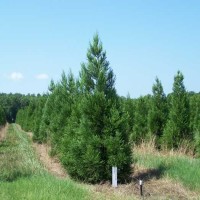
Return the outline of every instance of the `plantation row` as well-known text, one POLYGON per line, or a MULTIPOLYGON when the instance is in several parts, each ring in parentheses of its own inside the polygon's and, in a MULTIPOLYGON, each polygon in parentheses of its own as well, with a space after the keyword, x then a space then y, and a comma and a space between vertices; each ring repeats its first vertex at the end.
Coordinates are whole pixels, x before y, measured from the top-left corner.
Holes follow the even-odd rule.
POLYGON ((19 111, 17 117, 17 122, 26 130, 33 131, 34 135, 33 139, 39 142, 51 142, 52 150, 51 154, 57 154, 66 168, 70 176, 76 179, 93 183, 104 181, 111 180, 111 166, 117 166, 120 170, 118 175, 121 182, 126 181, 129 177, 131 170, 132 157, 131 146, 129 142, 128 123, 128 114, 124 112, 123 107, 117 94, 114 85, 115 81, 115 77, 107 59, 99 38, 96 34, 88 50, 87 57, 88 62, 82 64, 79 78, 76 80, 71 72, 66 76, 64 71, 60 81, 56 84, 52 81, 49 87, 49 92, 48 96, 42 96, 31 101, 29 106, 24 109, 19 111))
POLYGON ((48 94, 35 96, 21 97, 20 104, 18 104, 17 122, 21 125, 23 129, 34 133, 33 140, 40 142, 50 142, 52 147, 52 155, 57 154, 70 175, 75 179, 94 183, 111 179, 111 166, 117 166, 119 170, 118 175, 121 182, 128 181, 131 172, 132 156, 131 147, 133 143, 139 143, 143 140, 148 140, 155 136, 157 148, 177 148, 182 144, 188 144, 197 156, 200 152, 200 94, 192 92, 187 92, 183 83, 184 79, 183 74, 178 71, 174 78, 173 88, 173 92, 166 96, 160 80, 157 77, 152 88, 152 95, 148 95, 135 99, 120 97, 117 94, 114 86, 115 82, 115 76, 107 61, 106 54, 99 39, 98 35, 95 35, 93 41, 90 45, 87 54, 87 62, 81 65, 80 75, 76 80, 71 72, 67 75, 63 72, 60 81, 56 83, 51 81, 48 94))

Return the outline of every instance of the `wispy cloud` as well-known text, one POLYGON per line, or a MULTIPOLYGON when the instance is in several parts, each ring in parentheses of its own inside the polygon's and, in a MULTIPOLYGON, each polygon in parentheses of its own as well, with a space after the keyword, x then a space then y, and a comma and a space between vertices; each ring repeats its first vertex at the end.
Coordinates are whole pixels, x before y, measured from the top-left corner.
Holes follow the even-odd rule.
POLYGON ((43 74, 45 73, 36 75, 36 79, 41 80, 45 80, 49 78, 48 74, 43 74))
POLYGON ((15 81, 18 80, 20 80, 24 78, 23 74, 19 72, 12 72, 12 73, 8 75, 8 78, 15 81))

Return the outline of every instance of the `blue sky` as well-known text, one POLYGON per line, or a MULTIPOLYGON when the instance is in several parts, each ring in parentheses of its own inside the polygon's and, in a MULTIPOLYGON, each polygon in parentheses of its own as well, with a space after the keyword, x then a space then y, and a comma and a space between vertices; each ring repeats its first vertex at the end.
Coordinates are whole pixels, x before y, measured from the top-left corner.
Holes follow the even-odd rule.
POLYGON ((151 94, 151 90, 156 76, 161 80, 166 94, 172 91, 172 87, 174 75, 180 70, 185 76, 185 85, 187 90, 192 91, 199 92, 200 60, 200 1, 196 0, 167 0, 163 1, 159 0, 103 0, 99 1, 95 0, 75 0, 71 1, 65 0, 0 0, 0 92, 13 93, 17 92, 24 93, 41 93, 46 92, 51 78, 58 80, 63 70, 67 73, 71 70, 77 77, 80 70, 80 64, 86 61, 86 54, 89 43, 92 39, 94 33, 98 31, 111 66, 116 76, 116 88, 119 95, 125 96, 129 93, 131 97, 135 98, 141 95, 151 94))

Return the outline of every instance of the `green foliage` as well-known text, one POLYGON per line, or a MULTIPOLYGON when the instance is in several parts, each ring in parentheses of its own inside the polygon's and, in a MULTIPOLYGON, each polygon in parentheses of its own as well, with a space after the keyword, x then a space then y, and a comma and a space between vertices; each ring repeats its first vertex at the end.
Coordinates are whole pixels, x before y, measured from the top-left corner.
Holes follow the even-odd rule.
POLYGON ((68 123, 68 121, 71 116, 71 114, 77 93, 77 83, 71 71, 67 77, 64 72, 62 74, 61 81, 56 84, 58 85, 54 85, 54 88, 48 98, 44 106, 43 114, 42 117, 39 132, 39 134, 42 139, 41 141, 50 140, 52 145, 52 153, 59 153, 61 148, 62 139, 64 136, 64 131, 68 123))
POLYGON ((169 118, 165 127, 163 136, 162 141, 163 139, 163 144, 170 148, 177 148, 180 143, 181 140, 186 139, 192 139, 192 135, 191 135, 189 127, 189 100, 188 95, 185 89, 184 83, 183 82, 184 78, 181 72, 179 70, 178 72, 174 79, 173 90, 173 92, 171 98, 171 106, 169 112, 169 118))
POLYGON ((2 126, 6 124, 6 118, 4 110, 1 105, 0 107, 0 126, 2 126))
MULTIPOLYGON (((176 149, 182 140, 192 141, 195 143, 197 152, 200 152, 199 118, 200 100, 198 95, 194 93, 188 94, 185 89, 183 82, 183 77, 182 73, 178 72, 174 79, 173 92, 166 97, 163 90, 162 84, 157 77, 152 89, 153 95, 148 95, 135 99, 119 97, 114 86, 115 82, 115 76, 107 60, 106 53, 97 33, 89 47, 87 54, 87 62, 82 64, 79 78, 76 80, 71 72, 67 75, 63 72, 60 80, 56 83, 51 79, 48 94, 35 96, 31 95, 24 96, 18 95, 0 95, 0 101, 6 116, 7 121, 15 121, 15 116, 17 112, 17 122, 21 125, 24 130, 33 132, 33 139, 38 142, 47 142, 51 144, 52 150, 51 155, 57 154, 70 175, 75 179, 81 180, 94 183, 111 179, 111 167, 115 165, 118 167, 119 171, 118 175, 121 182, 126 181, 130 173, 131 158, 130 143, 138 143, 152 136, 156 136, 156 144, 158 148, 165 146, 176 149)), ((3 116, 0 108, 0 117, 3 116)))
POLYGON ((137 161, 137 165, 142 166, 142 168, 149 169, 157 171, 157 172, 160 176, 173 179, 182 183, 183 185, 191 190, 194 190, 199 191, 200 185, 200 180, 199 178, 200 174, 200 170, 199 166, 200 164, 200 160, 185 156, 186 155, 177 155, 176 153, 171 155, 166 155, 166 151, 163 156, 161 152, 157 153, 155 151, 151 152, 152 151, 145 151, 141 152, 135 150, 134 153, 135 158, 137 161))
POLYGON ((20 179, 16 180, 12 182, 4 182, 0 184, 0 199, 7 200, 20 200, 24 199, 29 200, 54 200, 58 199, 63 200, 92 200, 92 194, 87 189, 80 185, 68 179, 69 180, 64 180, 58 179, 49 175, 41 175, 43 176, 38 176, 24 177, 20 179))
POLYGON ((28 140, 28 136, 23 132, 19 130, 15 124, 11 124, 13 125, 9 125, 9 126, 6 139, 2 142, 0 142, 0 181, 12 181, 23 176, 30 176, 33 174, 39 174, 43 173, 43 171, 42 167, 39 162, 35 159, 35 155, 30 144, 30 141, 28 140))
POLYGON ((200 156, 200 94, 193 94, 190 98, 190 129, 194 136, 194 143, 196 148, 197 156, 200 156))
POLYGON ((40 135, 40 126, 43 114, 44 106, 46 102, 47 98, 47 96, 45 95, 40 97, 39 97, 36 102, 36 109, 34 111, 34 120, 33 118, 34 122, 33 127, 30 129, 33 130, 33 140, 38 141, 40 142, 45 140, 46 138, 43 137, 43 135, 40 135))
POLYGON ((59 199, 70 199, 74 200, 85 199, 90 199, 90 194, 81 186, 68 179, 69 180, 61 180, 54 177, 48 174, 44 169, 37 158, 34 152, 27 134, 24 132, 19 130, 17 124, 13 124, 9 126, 7 134, 6 140, 0 142, 0 199, 8 200, 13 199, 27 199, 31 200, 40 199, 42 200, 47 199, 57 199, 59 195, 59 199))
POLYGON ((80 75, 80 90, 81 92, 79 98, 75 103, 78 110, 74 110, 66 128, 65 135, 63 142, 63 155, 62 159, 67 168, 68 171, 72 177, 85 181, 94 183, 95 182, 110 180, 111 176, 111 169, 114 164, 120 169, 119 175, 121 182, 127 179, 130 173, 131 156, 130 145, 128 141, 128 134, 126 129, 127 117, 122 111, 116 91, 114 87, 115 77, 109 65, 109 63, 106 59, 106 54, 103 50, 102 44, 99 39, 98 35, 95 35, 93 41, 88 50, 87 57, 88 63, 82 64, 82 69, 80 75))
POLYGON ((151 103, 148 115, 148 126, 149 132, 151 136, 156 136, 156 145, 159 146, 160 144, 159 140, 161 137, 163 133, 163 131, 167 118, 167 100, 163 90, 162 84, 158 78, 156 78, 156 82, 153 86, 152 89, 153 95, 151 99, 151 103))
POLYGON ((133 131, 130 136, 132 141, 136 143, 140 143, 142 140, 146 139, 146 138, 148 134, 148 126, 147 122, 148 120, 149 104, 150 100, 150 96, 143 96, 145 97, 141 97, 136 100, 135 109, 134 122, 133 131))
POLYGON ((128 94, 127 98, 121 97, 121 104, 123 107, 124 112, 128 114, 128 118, 127 121, 128 125, 127 129, 128 133, 134 132, 133 131, 133 130, 135 122, 135 113, 136 101, 138 100, 132 99, 131 98, 128 94))
POLYGON ((0 96, 0 104, 4 111, 5 117, 7 122, 11 123, 15 122, 17 113, 19 109, 21 109, 28 105, 29 99, 32 96, 28 95, 26 96, 21 94, 15 93, 17 94, 9 94, 1 93, 0 96))

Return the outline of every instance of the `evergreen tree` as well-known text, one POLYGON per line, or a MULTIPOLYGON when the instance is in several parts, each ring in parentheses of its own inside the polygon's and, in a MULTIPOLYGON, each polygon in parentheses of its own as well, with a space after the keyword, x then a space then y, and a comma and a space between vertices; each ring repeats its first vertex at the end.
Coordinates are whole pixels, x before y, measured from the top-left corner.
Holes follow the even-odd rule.
POLYGON ((0 126, 4 126, 6 123, 6 116, 3 108, 2 107, 1 105, 0 107, 0 126))
POLYGON ((150 135, 156 136, 156 144, 159 145, 159 140, 163 133, 164 128, 167 118, 167 104, 166 97, 164 93, 162 85, 159 79, 157 78, 156 77, 156 82, 153 86, 152 89, 153 95, 151 99, 151 104, 150 109, 148 115, 148 127, 150 135))
POLYGON ((194 95, 190 96, 190 129, 193 134, 194 142, 196 150, 197 155, 199 158, 200 154, 200 94, 192 94, 194 95))
POLYGON ((128 124, 128 128, 129 136, 133 131, 135 120, 135 112, 136 102, 135 104, 136 100, 135 99, 131 99, 131 98, 128 94, 127 98, 121 97, 121 104, 123 105, 123 109, 124 109, 127 114, 128 112, 128 118, 127 122, 128 124))
POLYGON ((57 86, 54 91, 55 95, 54 108, 55 112, 52 119, 51 120, 51 127, 50 125, 51 136, 52 146, 56 148, 54 150, 59 152, 62 147, 61 147, 65 129, 68 123, 68 121, 71 116, 72 109, 74 102, 74 95, 76 94, 77 90, 76 82, 74 77, 71 71, 70 72, 67 77, 63 71, 60 83, 57 86))
POLYGON ((74 134, 72 138, 68 138, 66 142, 70 148, 68 148, 67 154, 63 161, 67 167, 69 173, 75 178, 90 182, 97 182, 111 179, 111 167, 116 166, 120 169, 119 174, 120 180, 123 181, 127 179, 130 172, 131 156, 130 145, 128 141, 128 134, 126 130, 127 122, 126 123, 127 116, 120 107, 119 100, 114 87, 115 77, 112 70, 109 66, 109 62, 107 61, 106 54, 99 39, 98 35, 95 35, 93 41, 88 50, 87 57, 88 62, 81 65, 83 66, 80 74, 80 84, 81 98, 77 104, 79 111, 72 113, 73 119, 71 123, 71 134, 74 134), (75 116, 79 112, 80 116, 79 119, 75 116))
POLYGON ((36 106, 34 113, 34 125, 33 130, 32 130, 34 134, 33 135, 33 140, 40 142, 42 142, 44 140, 43 136, 42 138, 39 131, 42 118, 44 109, 45 102, 46 104, 47 96, 45 95, 42 96, 39 96, 37 97, 36 106))
POLYGON ((200 109, 200 94, 193 94, 191 95, 190 93, 190 99, 189 97, 190 101, 190 128, 191 132, 193 132, 194 133, 196 128, 198 124, 198 120, 200 109))
POLYGON ((169 116, 164 132, 162 140, 163 144, 170 148, 177 148, 182 139, 191 139, 192 137, 189 127, 189 102, 188 95, 187 93, 183 82, 184 78, 183 74, 179 71, 178 71, 176 76, 174 78, 173 88, 173 92, 171 95, 171 104, 169 112, 169 116))
POLYGON ((131 140, 135 143, 139 143, 143 140, 145 140, 148 134, 148 128, 147 124, 148 116, 149 106, 150 96, 145 96, 143 97, 139 97, 135 102, 135 107, 134 122, 133 131, 130 136, 131 140))

